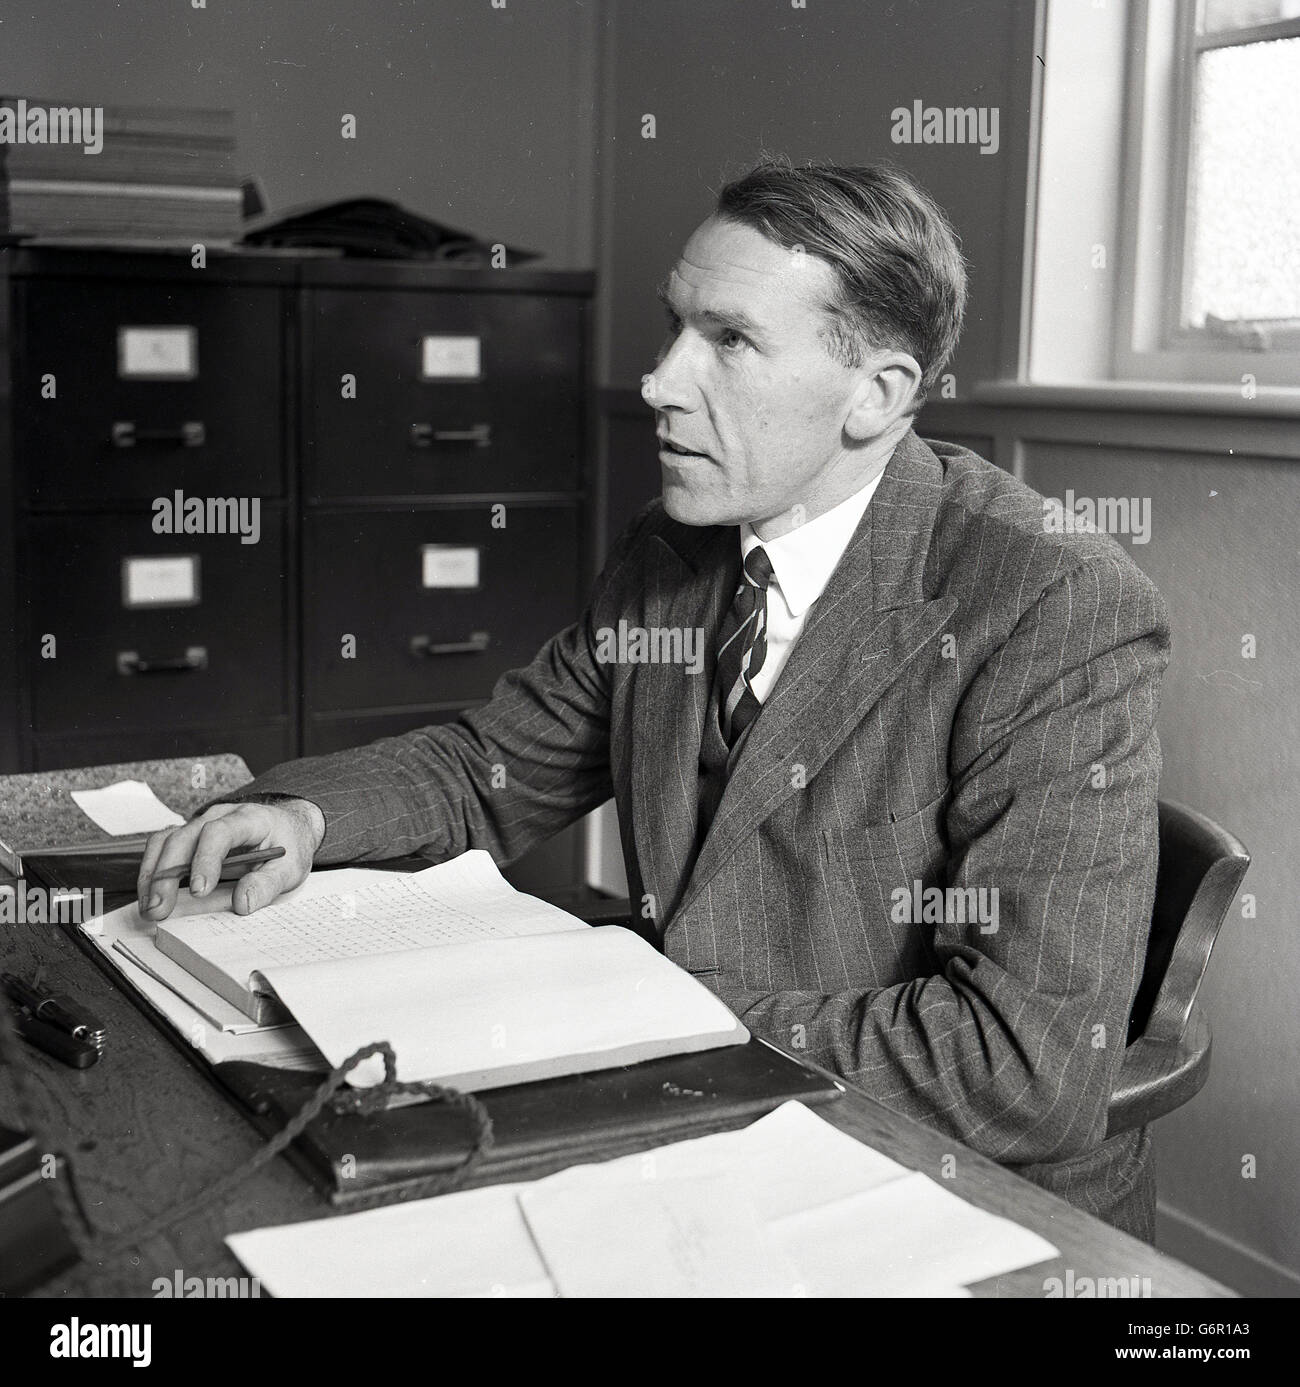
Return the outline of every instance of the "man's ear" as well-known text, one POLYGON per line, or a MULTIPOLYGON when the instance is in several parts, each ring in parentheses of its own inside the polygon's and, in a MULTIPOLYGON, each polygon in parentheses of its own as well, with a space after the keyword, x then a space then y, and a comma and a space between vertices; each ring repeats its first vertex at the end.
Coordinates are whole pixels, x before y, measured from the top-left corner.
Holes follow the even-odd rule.
POLYGON ((915 359, 906 352, 890 352, 869 359, 860 372, 860 380, 853 393, 844 427, 849 437, 861 442, 866 442, 881 435, 910 409, 921 382, 922 371, 915 359))

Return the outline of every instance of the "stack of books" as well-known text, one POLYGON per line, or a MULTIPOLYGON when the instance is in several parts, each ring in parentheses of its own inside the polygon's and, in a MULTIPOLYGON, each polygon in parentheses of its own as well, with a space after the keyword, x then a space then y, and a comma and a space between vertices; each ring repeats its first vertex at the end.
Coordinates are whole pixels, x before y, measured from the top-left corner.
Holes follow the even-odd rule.
POLYGON ((0 232, 8 236, 90 240, 220 244, 235 241, 241 233, 242 197, 235 165, 234 113, 216 110, 92 106, 26 97, 0 97, 0 232))

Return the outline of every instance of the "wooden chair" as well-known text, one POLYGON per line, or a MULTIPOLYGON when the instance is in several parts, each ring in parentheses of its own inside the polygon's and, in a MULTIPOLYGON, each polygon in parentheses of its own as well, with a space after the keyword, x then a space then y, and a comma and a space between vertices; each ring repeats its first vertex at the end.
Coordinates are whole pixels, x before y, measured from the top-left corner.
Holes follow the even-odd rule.
POLYGON ((1159 868, 1145 968, 1131 1014, 1124 1063, 1109 1107, 1107 1137, 1148 1123, 1188 1101, 1204 1084, 1208 1076, 1211 1052, 1210 1026, 1195 1002, 1217 934, 1247 871, 1251 858, 1238 839, 1205 816, 1181 804, 1162 800, 1159 804, 1159 868))

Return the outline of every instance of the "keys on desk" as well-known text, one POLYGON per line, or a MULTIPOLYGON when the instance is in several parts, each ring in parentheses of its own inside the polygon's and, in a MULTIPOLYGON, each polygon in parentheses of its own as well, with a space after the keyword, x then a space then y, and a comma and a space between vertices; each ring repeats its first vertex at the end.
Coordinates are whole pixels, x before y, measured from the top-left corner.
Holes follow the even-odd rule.
POLYGON ((0 975, 0 987, 14 1005, 13 1021, 16 1031, 32 1044, 73 1067, 85 1069, 99 1060, 106 1040, 106 1032, 101 1022, 87 1009, 65 995, 46 993, 8 972, 0 975))

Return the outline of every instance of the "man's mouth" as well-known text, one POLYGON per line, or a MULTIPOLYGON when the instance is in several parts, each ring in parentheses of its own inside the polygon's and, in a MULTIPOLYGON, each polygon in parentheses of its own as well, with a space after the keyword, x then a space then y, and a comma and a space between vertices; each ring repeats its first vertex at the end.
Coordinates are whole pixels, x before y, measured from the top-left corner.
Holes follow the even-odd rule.
POLYGON ((709 455, 689 449, 666 438, 661 438, 660 441, 662 450, 685 458, 693 458, 708 457, 709 455))

